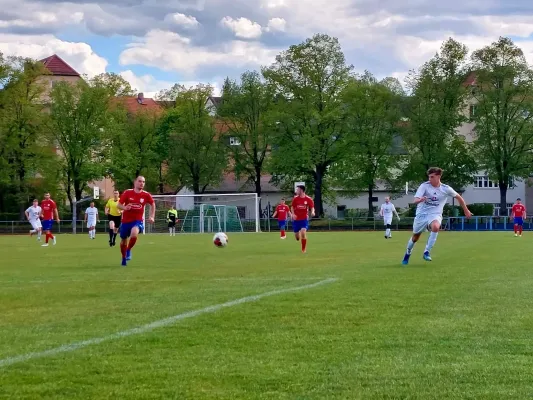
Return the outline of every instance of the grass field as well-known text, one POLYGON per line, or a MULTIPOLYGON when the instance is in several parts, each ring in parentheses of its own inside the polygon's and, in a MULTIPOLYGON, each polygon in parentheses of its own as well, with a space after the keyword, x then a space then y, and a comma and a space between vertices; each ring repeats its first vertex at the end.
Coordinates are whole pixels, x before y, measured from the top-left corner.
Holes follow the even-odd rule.
POLYGON ((310 233, 308 254, 302 255, 293 239, 281 241, 276 234, 232 234, 227 249, 214 249, 208 236, 177 236, 149 235, 141 237, 127 268, 121 268, 118 247, 110 249, 104 234, 91 241, 84 235, 58 237, 58 246, 43 249, 30 237, 0 237, 0 399, 493 399, 524 399, 533 397, 533 302, 532 233, 516 239, 511 233, 440 233, 431 264, 421 260, 424 242, 417 246, 407 269, 400 266, 408 233, 395 233, 392 240, 385 240, 381 233, 345 233, 310 233), (226 303, 223 307, 205 308, 226 303))

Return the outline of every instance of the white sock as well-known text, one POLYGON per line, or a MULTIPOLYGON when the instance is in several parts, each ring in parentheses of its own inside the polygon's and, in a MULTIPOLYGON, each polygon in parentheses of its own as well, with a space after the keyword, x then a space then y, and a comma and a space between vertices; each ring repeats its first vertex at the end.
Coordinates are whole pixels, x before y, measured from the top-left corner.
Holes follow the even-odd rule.
POLYGON ((438 232, 431 232, 429 236, 425 250, 425 252, 430 252, 436 242, 438 234, 438 232))
POLYGON ((386 236, 390 236, 390 229, 386 229, 386 236))
POLYGON ((408 242, 407 249, 407 253, 410 254, 411 254, 413 248, 415 244, 415 241, 414 243, 411 237, 408 242))

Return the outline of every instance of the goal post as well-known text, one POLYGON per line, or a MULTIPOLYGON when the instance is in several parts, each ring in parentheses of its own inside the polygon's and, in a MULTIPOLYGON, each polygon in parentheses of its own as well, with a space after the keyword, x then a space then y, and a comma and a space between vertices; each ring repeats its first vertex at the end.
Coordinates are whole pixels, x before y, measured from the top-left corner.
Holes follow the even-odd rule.
MULTIPOLYGON (((175 233, 207 233, 224 232, 228 233, 237 232, 260 232, 260 221, 259 198, 256 193, 232 193, 228 194, 188 194, 166 195, 153 195, 156 207, 155 224, 145 224, 145 233, 169 233, 168 213, 172 206, 177 210, 177 219, 175 227, 175 233)), ((150 205, 146 205, 145 210, 145 221, 150 215, 150 205)))

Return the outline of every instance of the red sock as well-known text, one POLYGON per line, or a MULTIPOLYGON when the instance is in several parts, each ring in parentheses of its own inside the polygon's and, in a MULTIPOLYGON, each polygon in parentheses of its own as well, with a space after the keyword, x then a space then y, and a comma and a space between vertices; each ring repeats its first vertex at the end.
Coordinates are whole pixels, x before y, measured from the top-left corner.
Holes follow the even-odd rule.
POLYGON ((136 243, 137 239, 137 237, 131 237, 128 244, 127 249, 130 250, 133 248, 136 243))
POLYGON ((122 258, 126 258, 127 246, 128 245, 124 242, 121 242, 120 244, 120 248, 122 256, 122 258))
POLYGON ((306 249, 307 239, 302 239, 301 241, 302 251, 305 251, 306 249))
POLYGON ((47 245, 49 241, 51 235, 48 233, 46 233, 46 240, 45 238, 47 245))
POLYGON ((523 226, 520 226, 519 229, 520 236, 522 234, 523 230, 523 226))
POLYGON ((287 234, 285 234, 285 230, 281 230, 281 237, 283 237, 287 234))
POLYGON ((518 226, 516 225, 514 225, 514 233, 516 234, 518 230, 518 226))

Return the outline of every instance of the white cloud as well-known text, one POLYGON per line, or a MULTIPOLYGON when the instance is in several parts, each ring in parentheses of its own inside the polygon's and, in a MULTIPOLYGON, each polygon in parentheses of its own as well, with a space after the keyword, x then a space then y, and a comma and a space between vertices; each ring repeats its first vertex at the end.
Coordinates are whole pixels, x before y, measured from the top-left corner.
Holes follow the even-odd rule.
POLYGON ((169 14, 165 17, 165 21, 172 23, 185 28, 189 28, 189 29, 198 27, 200 25, 198 21, 194 16, 190 16, 180 13, 176 13, 172 14, 169 14))
POLYGON ((276 17, 269 20, 267 27, 268 32, 269 31, 274 31, 283 32, 287 29, 286 28, 287 23, 285 19, 276 17))
POLYGON ((274 9, 287 7, 286 0, 262 0, 261 4, 261 8, 274 9))
POLYGON ((120 55, 120 65, 144 64, 165 70, 173 70, 192 76, 199 67, 211 66, 243 68, 248 67, 255 67, 273 62, 275 55, 279 53, 279 49, 266 49, 259 43, 234 40, 220 45, 215 48, 197 47, 193 46, 190 40, 176 33, 159 30, 152 30, 145 37, 131 44, 120 55))
POLYGON ((61 40, 51 35, 22 35, 0 34, 0 51, 8 55, 14 55, 36 59, 42 59, 55 54, 59 55, 63 59, 77 71, 81 74, 85 74, 92 76, 105 72, 108 62, 104 58, 97 55, 87 43, 79 42, 69 42, 61 40))
MULTIPOLYGON (((145 97, 149 98, 153 98, 162 90, 169 89, 176 83, 180 84, 188 88, 193 87, 199 84, 199 81, 186 81, 174 82, 158 80, 152 75, 147 75, 149 74, 139 76, 129 69, 120 73, 121 76, 128 81, 134 90, 144 93, 145 97)), ((219 96, 221 92, 221 87, 219 83, 215 82, 210 84, 213 86, 215 96, 219 96)))
POLYGON ((248 19, 243 17, 236 19, 226 16, 220 21, 221 25, 233 31, 237 37, 245 39, 255 39, 259 38, 262 34, 262 29, 261 25, 248 19))

